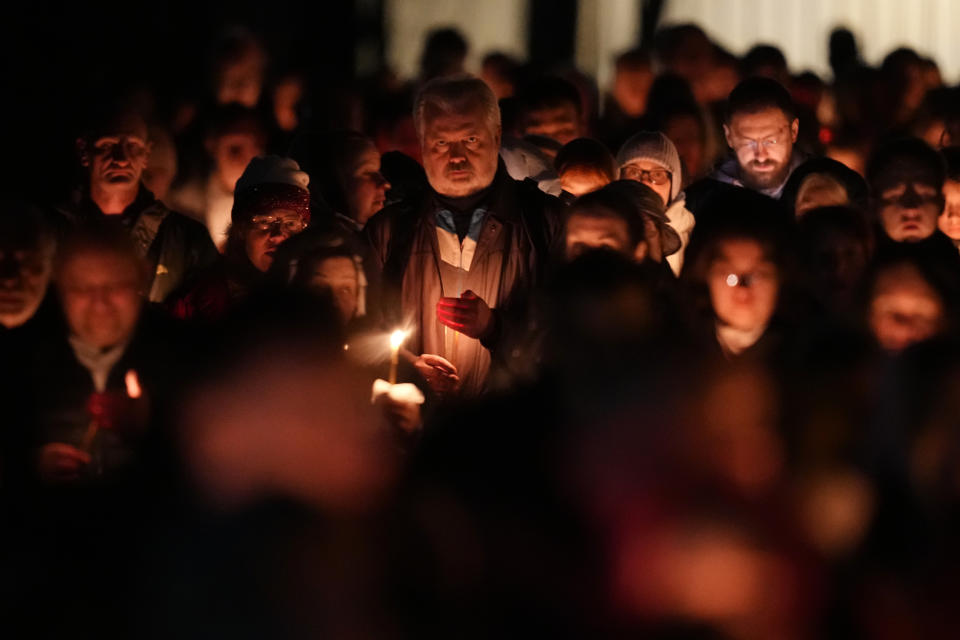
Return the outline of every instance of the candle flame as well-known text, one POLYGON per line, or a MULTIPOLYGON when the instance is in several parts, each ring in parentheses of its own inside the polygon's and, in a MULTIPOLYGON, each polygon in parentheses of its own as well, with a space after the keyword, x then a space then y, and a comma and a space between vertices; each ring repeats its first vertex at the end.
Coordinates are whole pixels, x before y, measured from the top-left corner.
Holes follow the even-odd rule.
POLYGON ((390 334, 390 345, 392 350, 398 350, 405 340, 407 336, 407 332, 398 329, 394 331, 390 334))
POLYGON ((136 371, 131 369, 126 372, 125 379, 127 394, 131 398, 140 398, 142 391, 136 371))

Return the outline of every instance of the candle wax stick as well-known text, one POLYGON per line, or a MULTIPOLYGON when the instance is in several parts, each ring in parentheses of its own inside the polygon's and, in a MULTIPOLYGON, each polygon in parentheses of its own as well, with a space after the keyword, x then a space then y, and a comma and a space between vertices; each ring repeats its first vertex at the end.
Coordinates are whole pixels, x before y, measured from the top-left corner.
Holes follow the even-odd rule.
POLYGON ((89 453, 94 440, 98 432, 99 428, 98 424, 95 420, 91 420, 81 442, 81 450, 89 453))
POLYGON ((396 384, 397 371, 398 365, 398 359, 399 349, 392 349, 391 356, 389 379, 389 383, 392 385, 396 384))

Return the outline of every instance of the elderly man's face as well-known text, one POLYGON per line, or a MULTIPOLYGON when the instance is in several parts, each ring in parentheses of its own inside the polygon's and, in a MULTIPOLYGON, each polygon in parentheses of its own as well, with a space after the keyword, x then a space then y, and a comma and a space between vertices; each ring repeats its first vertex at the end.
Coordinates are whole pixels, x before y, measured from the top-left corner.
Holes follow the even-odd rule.
POLYGON ((884 189, 879 194, 880 198, 878 212, 879 219, 887 235, 896 242, 918 242, 931 236, 937 229, 938 221, 942 208, 941 194, 935 186, 914 180, 908 180, 884 189))
POLYGON ((497 169, 501 135, 500 127, 494 127, 482 108, 478 107, 458 113, 444 112, 428 104, 424 110, 421 137, 421 148, 424 168, 431 186, 440 194, 451 197, 462 197, 471 195, 491 185, 497 169))
POLYGON ((52 242, 42 242, 33 246, 12 246, 8 243, 0 243, 0 325, 10 329, 21 325, 31 318, 39 306, 45 294, 51 276, 53 247, 52 242))
POLYGON ((106 192, 115 191, 128 191, 139 186, 142 175, 147 166, 151 150, 146 125, 139 118, 129 117, 115 123, 112 132, 100 135, 84 148, 82 156, 82 164, 90 170, 90 188, 106 192))
POLYGON ((129 339, 133 334, 142 306, 142 276, 133 257, 117 253, 90 250, 76 253, 60 268, 58 285, 64 312, 71 333, 91 346, 98 348, 112 347, 129 339))
POLYGON ((789 120, 782 110, 775 108, 767 108, 755 113, 739 113, 734 115, 728 125, 723 126, 728 145, 734 150, 740 167, 741 179, 747 187, 756 190, 763 190, 777 187, 785 181, 789 174, 793 146, 798 136, 798 120, 789 120))

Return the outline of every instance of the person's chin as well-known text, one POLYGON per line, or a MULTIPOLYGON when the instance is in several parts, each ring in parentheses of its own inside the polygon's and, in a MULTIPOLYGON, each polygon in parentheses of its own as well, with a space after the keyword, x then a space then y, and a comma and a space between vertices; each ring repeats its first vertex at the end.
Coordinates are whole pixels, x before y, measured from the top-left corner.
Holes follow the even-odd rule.
POLYGON ((118 187, 127 187, 136 182, 135 177, 131 174, 109 174, 104 177, 104 182, 106 185, 118 187))
POLYGON ((909 243, 922 241, 928 238, 933 232, 926 232, 917 227, 910 227, 908 228, 902 228, 899 232, 899 241, 909 243))
POLYGON ((256 265, 255 265, 260 271, 265 272, 269 270, 273 263, 276 255, 276 250, 272 250, 265 252, 256 265))
POLYGON ((783 172, 777 167, 766 170, 762 170, 752 169, 748 171, 746 176, 751 183, 757 188, 764 189, 774 187, 782 182, 783 172))
POLYGON ((449 180, 448 178, 441 193, 450 197, 466 197, 482 188, 476 185, 476 181, 472 179, 458 180, 449 180))

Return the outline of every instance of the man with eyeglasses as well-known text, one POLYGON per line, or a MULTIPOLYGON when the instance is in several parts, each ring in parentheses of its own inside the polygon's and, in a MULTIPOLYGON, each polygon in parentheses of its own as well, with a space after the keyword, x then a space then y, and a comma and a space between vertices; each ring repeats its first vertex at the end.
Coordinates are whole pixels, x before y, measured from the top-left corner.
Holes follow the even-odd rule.
POLYGON ((20 421, 11 424, 21 431, 17 441, 31 450, 23 459, 38 465, 31 470, 47 483, 95 482, 99 477, 136 463, 151 412, 164 406, 170 386, 183 377, 177 371, 182 360, 177 333, 158 309, 144 305, 150 273, 136 246, 124 229, 106 221, 70 232, 57 253, 53 274, 64 322, 37 341, 13 365, 19 373, 14 401, 20 421))
POLYGON ((621 179, 633 180, 645 184, 660 196, 666 209, 665 213, 670 227, 679 235, 681 242, 680 249, 665 259, 676 276, 680 274, 683 263, 683 256, 695 223, 694 215, 686 208, 685 195, 681 190, 682 182, 682 166, 676 147, 666 136, 658 132, 641 131, 626 141, 618 153, 617 158, 621 179))
POLYGON ((217 259, 217 252, 206 230, 201 224, 170 210, 142 185, 141 181, 152 147, 145 121, 135 112, 120 109, 106 111, 92 121, 85 134, 77 140, 76 147, 81 166, 86 170, 86 180, 74 201, 60 210, 67 226, 74 228, 90 224, 108 223, 125 229, 148 265, 149 273, 146 295, 149 302, 163 302, 175 291, 194 279, 198 273, 217 259))
POLYGON ((798 137, 799 124, 791 97, 785 88, 773 79, 756 77, 742 81, 730 94, 724 131, 726 141, 732 152, 731 157, 720 165, 707 179, 747 188, 775 199, 779 198, 793 170, 807 158, 794 147, 798 137))

